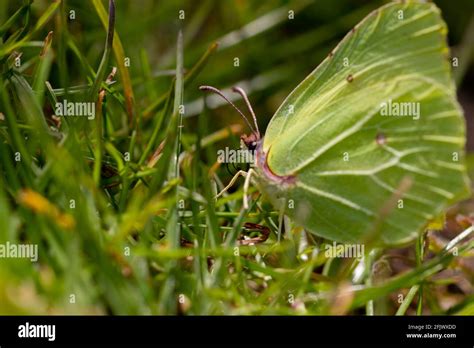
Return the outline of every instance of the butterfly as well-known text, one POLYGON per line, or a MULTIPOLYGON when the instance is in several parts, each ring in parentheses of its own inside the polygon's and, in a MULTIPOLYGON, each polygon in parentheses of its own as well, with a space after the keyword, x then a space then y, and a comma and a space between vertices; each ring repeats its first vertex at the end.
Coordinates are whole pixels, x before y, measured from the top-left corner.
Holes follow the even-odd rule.
MULTIPOLYGON (((245 119, 253 133, 240 137, 246 147, 256 153, 255 167, 249 170, 244 187, 244 192, 248 187, 252 173, 260 191, 279 209, 308 231, 334 241, 348 243, 366 240, 370 234, 377 233, 379 243, 385 245, 403 244, 413 240, 430 221, 438 216, 450 205, 469 195, 469 183, 464 162, 465 124, 462 111, 456 99, 456 92, 451 76, 450 56, 446 41, 447 28, 437 7, 431 3, 412 1, 385 5, 371 13, 351 30, 321 64, 294 89, 278 109, 269 123, 264 138, 259 132, 256 117, 243 90, 235 86, 234 91, 242 95, 254 120, 253 127, 240 110, 231 103, 245 119)), ((226 97, 218 90, 209 86, 201 86, 202 90, 212 91, 226 97)))

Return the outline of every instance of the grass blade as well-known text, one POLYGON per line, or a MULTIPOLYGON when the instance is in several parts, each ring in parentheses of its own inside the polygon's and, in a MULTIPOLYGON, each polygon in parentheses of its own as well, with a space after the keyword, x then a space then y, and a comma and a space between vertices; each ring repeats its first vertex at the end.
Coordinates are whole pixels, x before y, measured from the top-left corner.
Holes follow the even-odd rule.
POLYGON ((98 93, 105 76, 108 66, 109 59, 112 48, 114 36, 115 18, 115 4, 114 0, 109 0, 109 14, 108 21, 107 34, 105 46, 103 55, 94 81, 91 89, 89 93, 89 99, 95 101, 96 101, 98 93))

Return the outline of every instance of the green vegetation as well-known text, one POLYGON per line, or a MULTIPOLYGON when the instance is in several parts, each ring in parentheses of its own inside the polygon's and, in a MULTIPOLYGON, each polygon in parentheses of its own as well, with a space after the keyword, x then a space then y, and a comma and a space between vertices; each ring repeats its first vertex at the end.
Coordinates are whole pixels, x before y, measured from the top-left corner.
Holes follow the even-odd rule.
MULTIPOLYGON (((232 108, 223 105, 218 97, 204 96, 198 87, 204 84, 226 89, 238 84, 247 90, 258 117, 261 130, 290 91, 312 71, 356 23, 384 2, 378 1, 279 1, 117 1, 116 6, 100 0, 24 1, 0 1, 0 245, 29 244, 38 245, 38 262, 25 258, 0 257, 0 314, 322 314, 474 314, 474 282, 472 224, 472 198, 453 207, 413 243, 391 249, 365 249, 365 260, 331 257, 325 252, 333 242, 306 232, 276 210, 254 186, 249 189, 252 197, 249 209, 242 208, 243 178, 222 199, 213 198, 229 182, 236 169, 217 163, 217 150, 226 147, 238 149, 241 134, 250 132, 232 108), (74 117, 58 116, 57 102, 68 107, 68 103, 94 103, 93 113, 74 117)), ((454 56, 463 57, 454 73, 462 95, 469 95, 468 85, 472 83, 472 5, 467 1, 449 8, 438 2, 450 30, 454 56)), ((469 175, 474 174, 474 158, 468 152, 469 175)))

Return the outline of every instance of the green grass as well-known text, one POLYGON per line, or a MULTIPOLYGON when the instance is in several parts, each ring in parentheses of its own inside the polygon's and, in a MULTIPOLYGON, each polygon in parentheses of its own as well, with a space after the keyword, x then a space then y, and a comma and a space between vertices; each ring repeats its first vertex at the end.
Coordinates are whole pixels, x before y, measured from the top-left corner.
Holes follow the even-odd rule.
MULTIPOLYGON (((0 5, 0 243, 37 243, 40 255, 37 264, 25 259, 0 259, 0 314, 279 314, 286 315, 309 314, 474 314, 472 257, 473 253, 472 229, 458 218, 472 213, 472 199, 447 212, 445 228, 440 232, 430 231, 414 244, 389 250, 365 250, 368 256, 363 270, 356 259, 329 259, 324 252, 327 241, 305 232, 286 217, 280 221, 278 212, 252 187, 252 203, 248 210, 242 208, 242 181, 226 196, 216 201, 214 197, 231 177, 225 167, 216 165, 216 151, 225 146, 238 148, 240 134, 248 132, 231 109, 209 101, 202 109, 203 95, 197 87, 206 83, 222 88, 245 83, 263 127, 284 97, 314 68, 347 30, 383 2, 321 1, 215 2, 166 2, 144 1, 134 7, 131 2, 116 1, 115 21, 109 18, 111 9, 105 1, 3 1, 0 5), (81 116, 53 118, 56 101, 93 101, 98 105, 94 121, 81 116), (270 230, 267 240, 248 223, 260 224, 270 230), (243 236, 262 237, 254 246, 239 243, 243 236), (286 18, 289 10, 296 11, 294 22, 286 18), (445 248, 463 230, 468 231, 463 236, 445 248), (185 20, 179 20, 179 9, 185 9, 185 20), (240 58, 240 66, 234 67, 235 57, 240 58), (70 10, 75 10, 75 19, 70 19, 70 10), (107 77, 116 66, 116 76, 107 77), (15 66, 16 56, 22 64, 15 66)), ((462 42, 470 42, 460 31, 457 49, 470 56, 462 42)))

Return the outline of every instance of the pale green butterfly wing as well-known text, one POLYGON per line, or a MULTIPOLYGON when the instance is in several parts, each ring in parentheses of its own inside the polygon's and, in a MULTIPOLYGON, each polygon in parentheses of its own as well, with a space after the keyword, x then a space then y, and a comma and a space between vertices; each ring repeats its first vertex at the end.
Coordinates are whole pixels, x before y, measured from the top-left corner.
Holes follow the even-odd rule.
POLYGON ((333 240, 344 242, 360 241, 378 225, 384 243, 393 244, 409 241, 433 218, 451 204, 467 195, 469 191, 464 161, 465 125, 461 110, 456 100, 455 89, 451 77, 445 25, 436 6, 430 3, 409 2, 388 4, 370 14, 349 33, 333 51, 287 98, 272 119, 267 129, 263 144, 269 169, 279 176, 294 175, 297 181, 294 185, 282 186, 267 179, 260 169, 262 190, 275 202, 283 195, 288 200, 286 213, 310 231, 333 240), (384 116, 389 110, 395 113, 394 104, 412 116, 384 116))

